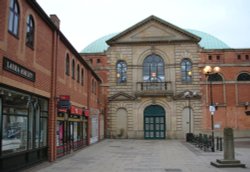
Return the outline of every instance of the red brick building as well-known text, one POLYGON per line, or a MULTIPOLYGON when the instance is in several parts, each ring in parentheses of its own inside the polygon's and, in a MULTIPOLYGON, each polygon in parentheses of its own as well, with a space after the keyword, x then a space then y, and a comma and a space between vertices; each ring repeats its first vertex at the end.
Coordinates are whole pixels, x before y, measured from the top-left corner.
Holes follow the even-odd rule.
POLYGON ((1 9, 0 14, 0 23, 1 27, 0 34, 0 63, 1 67, 0 72, 0 134, 1 138, 0 147, 0 171, 12 171, 32 164, 37 162, 46 160, 53 161, 59 157, 81 148, 100 139, 100 131, 103 133, 104 129, 100 130, 101 125, 100 120, 104 107, 101 97, 102 91, 100 88, 101 80, 98 76, 79 54, 63 34, 60 30, 60 20, 54 15, 48 17, 36 1, 32 0, 9 0, 0 2, 1 9))
POLYGON ((211 103, 211 89, 212 91, 212 101, 216 107, 216 111, 214 115, 214 122, 215 130, 219 134, 225 127, 229 127, 233 128, 236 136, 239 137, 244 137, 249 136, 250 122, 250 117, 246 113, 250 110, 249 106, 250 98, 250 58, 249 60, 250 53, 250 49, 215 49, 211 50, 203 50, 201 53, 201 57, 200 70, 202 71, 205 65, 209 65, 213 67, 217 66, 221 68, 220 72, 218 74, 210 75, 207 79, 201 71, 202 78, 201 83, 203 94, 203 107, 204 117, 203 115, 204 123, 204 130, 211 130, 211 121, 210 119, 211 115, 209 111, 209 106, 211 103))

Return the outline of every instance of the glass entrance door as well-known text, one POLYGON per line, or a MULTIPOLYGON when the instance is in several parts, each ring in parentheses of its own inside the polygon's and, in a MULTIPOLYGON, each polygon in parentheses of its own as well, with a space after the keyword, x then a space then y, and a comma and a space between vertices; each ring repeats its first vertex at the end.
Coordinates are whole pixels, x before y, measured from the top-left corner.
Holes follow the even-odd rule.
POLYGON ((144 110, 144 138, 147 139, 165 139, 165 112, 163 108, 159 106, 153 105, 149 106, 144 110))

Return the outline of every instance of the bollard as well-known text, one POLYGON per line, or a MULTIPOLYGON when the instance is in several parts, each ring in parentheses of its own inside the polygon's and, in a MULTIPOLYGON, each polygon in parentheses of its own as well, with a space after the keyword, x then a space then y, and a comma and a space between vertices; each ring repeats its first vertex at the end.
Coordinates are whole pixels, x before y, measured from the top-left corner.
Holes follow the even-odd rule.
POLYGON ((216 137, 216 150, 219 150, 219 137, 216 137))
POLYGON ((222 137, 221 136, 219 140, 220 142, 220 151, 223 151, 222 141, 222 137))

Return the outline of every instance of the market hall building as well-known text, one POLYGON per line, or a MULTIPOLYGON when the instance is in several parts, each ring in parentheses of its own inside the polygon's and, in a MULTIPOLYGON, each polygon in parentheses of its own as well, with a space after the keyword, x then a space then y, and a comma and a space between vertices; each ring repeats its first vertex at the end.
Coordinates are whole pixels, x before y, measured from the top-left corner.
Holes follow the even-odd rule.
POLYGON ((60 21, 56 15, 47 16, 46 14, 36 1, 32 0, 6 0, 0 2, 0 23, 1 27, 0 34, 0 139, 0 172, 15 171, 42 161, 53 161, 60 157, 71 153, 97 141, 104 137, 104 121, 102 104, 98 98, 102 97, 100 89, 101 80, 70 43, 60 30, 60 21))
POLYGON ((155 16, 150 16, 120 33, 110 34, 98 39, 82 50, 81 55, 92 64, 94 70, 108 73, 108 90, 107 137, 112 138, 162 139, 185 138, 187 133, 204 133, 211 134, 211 114, 208 107, 212 104, 215 108, 214 117, 214 127, 216 136, 221 135, 224 127, 230 127, 234 128, 236 138, 250 136, 250 117, 246 115, 249 111, 250 93, 248 90, 250 89, 250 49, 234 49, 230 47, 222 41, 211 35, 200 31, 183 29, 165 21, 155 16), (220 72, 206 77, 202 71, 208 65, 213 67, 217 66, 221 68, 220 72), (106 67, 99 68, 103 64, 107 64, 106 67), (213 102, 210 101, 212 96, 213 102))

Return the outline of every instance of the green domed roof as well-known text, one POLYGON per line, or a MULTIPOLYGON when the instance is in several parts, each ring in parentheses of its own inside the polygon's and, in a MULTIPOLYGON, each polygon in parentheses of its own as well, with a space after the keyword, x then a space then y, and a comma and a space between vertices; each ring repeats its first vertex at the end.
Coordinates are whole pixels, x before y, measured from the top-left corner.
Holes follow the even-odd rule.
MULTIPOLYGON (((200 46, 205 49, 226 49, 230 48, 229 46, 219 39, 211 35, 204 32, 199 31, 190 29, 187 29, 185 30, 201 38, 201 40, 199 43, 200 46)), ((107 41, 119 33, 113 33, 100 38, 90 44, 79 53, 102 53, 106 51, 108 49, 109 45, 106 44, 106 40, 107 41)))
POLYGON ((106 44, 106 41, 110 39, 116 35, 118 33, 113 33, 108 35, 107 35, 96 40, 90 44, 81 51, 81 53, 102 53, 106 51, 108 49, 109 45, 106 44))
POLYGON ((226 49, 230 48, 229 46, 219 39, 207 33, 195 30, 189 29, 185 29, 189 32, 201 38, 201 41, 199 43, 200 46, 205 49, 226 49))

